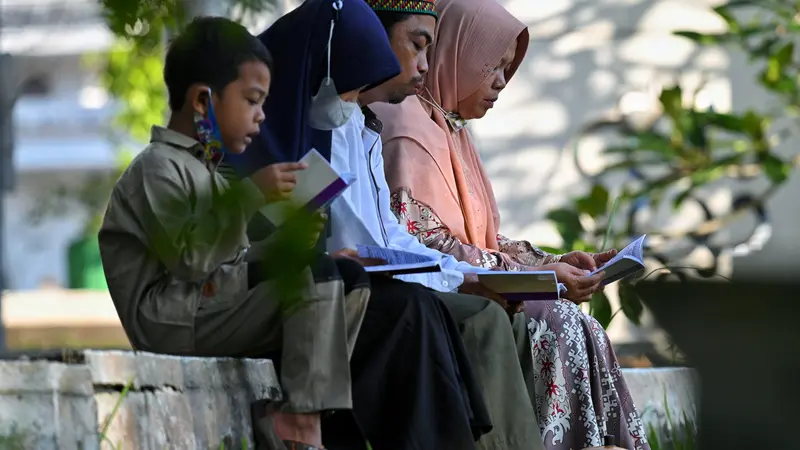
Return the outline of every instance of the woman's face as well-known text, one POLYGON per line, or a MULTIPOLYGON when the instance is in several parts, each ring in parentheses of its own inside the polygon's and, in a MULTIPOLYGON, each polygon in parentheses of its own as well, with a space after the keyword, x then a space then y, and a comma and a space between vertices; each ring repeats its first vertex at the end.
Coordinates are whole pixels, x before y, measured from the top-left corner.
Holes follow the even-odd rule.
POLYGON ((506 87, 507 81, 507 72, 515 57, 517 46, 516 39, 506 51, 498 65, 483 82, 475 92, 465 99, 459 102, 457 113, 465 120, 482 118, 494 105, 501 91, 506 87))

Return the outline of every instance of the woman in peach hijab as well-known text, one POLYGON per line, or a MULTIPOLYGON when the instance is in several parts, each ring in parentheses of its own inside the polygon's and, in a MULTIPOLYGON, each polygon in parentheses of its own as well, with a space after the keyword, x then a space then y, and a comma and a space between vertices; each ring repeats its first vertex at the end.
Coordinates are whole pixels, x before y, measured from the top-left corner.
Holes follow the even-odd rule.
POLYGON ((588 299, 600 287, 583 274, 605 262, 616 253, 594 254, 574 252, 563 255, 548 254, 526 241, 514 241, 498 234, 499 223, 498 210, 494 195, 465 122, 483 117, 492 106, 524 58, 528 44, 528 29, 494 0, 439 0, 437 7, 439 15, 435 43, 428 52, 429 70, 424 91, 398 105, 379 104, 372 107, 385 126, 382 134, 386 176, 391 190, 392 208, 411 234, 427 245, 476 266, 514 270, 553 269, 569 289, 566 300, 547 302, 527 302, 526 309, 535 364, 526 375, 533 387, 533 402, 547 450, 569 450, 602 445, 605 434, 614 435, 621 446, 629 449, 649 450, 642 424, 620 371, 620 367, 604 329, 594 318, 581 312, 577 304, 588 299))

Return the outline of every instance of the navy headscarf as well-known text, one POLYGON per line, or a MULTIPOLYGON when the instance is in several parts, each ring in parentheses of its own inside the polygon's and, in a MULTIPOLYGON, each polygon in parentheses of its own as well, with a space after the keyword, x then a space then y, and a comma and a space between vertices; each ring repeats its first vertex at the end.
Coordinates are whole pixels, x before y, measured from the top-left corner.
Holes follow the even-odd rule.
POLYGON ((368 86, 376 86, 399 74, 401 68, 388 40, 387 33, 376 15, 364 0, 341 0, 339 12, 333 8, 334 0, 306 0, 302 5, 279 19, 258 37, 273 54, 275 70, 273 74, 269 96, 264 104, 265 120, 261 125, 259 134, 242 155, 226 155, 226 161, 243 178, 263 167, 276 162, 298 161, 313 147, 330 161, 331 143, 331 132, 312 129, 307 122, 312 96, 316 94, 327 70, 327 48, 331 20, 337 16, 331 44, 331 76, 339 94, 368 86))

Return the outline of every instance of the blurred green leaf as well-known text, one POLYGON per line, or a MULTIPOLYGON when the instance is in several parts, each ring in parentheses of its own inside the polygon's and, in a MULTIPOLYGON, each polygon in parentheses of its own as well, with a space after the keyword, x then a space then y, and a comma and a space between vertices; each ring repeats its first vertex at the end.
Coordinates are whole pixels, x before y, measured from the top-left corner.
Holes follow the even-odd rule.
POLYGON ((621 280, 619 283, 619 298, 622 310, 627 318, 637 325, 641 325, 641 319, 644 309, 643 305, 638 295, 631 284, 625 280, 621 280))
POLYGON ((730 0, 721 6, 714 9, 723 8, 729 10, 737 7, 748 6, 757 6, 763 4, 764 0, 730 0))
POLYGON ((612 308, 609 300, 604 292, 597 292, 592 297, 590 304, 590 315, 598 321, 604 329, 607 329, 612 319, 612 308))
POLYGON ((663 158, 658 159, 640 158, 635 159, 627 159, 605 166, 603 170, 603 174, 609 174, 621 170, 628 171, 632 168, 640 168, 648 166, 660 166, 671 161, 663 158))
POLYGON ((609 192, 605 187, 599 184, 595 184, 588 195, 577 200, 576 204, 579 212, 587 214, 593 217, 599 216, 605 213, 608 206, 609 198, 609 192))
POLYGON ((791 63, 793 59, 795 44, 790 41, 785 44, 775 55, 775 58, 781 66, 783 68, 791 63))
POLYGON ((537 247, 545 252, 556 255, 561 254, 567 253, 572 250, 569 250, 565 249, 546 246, 537 246, 537 247))
POLYGON ((674 119, 677 119, 683 113, 682 100, 682 89, 679 85, 662 90, 659 99, 665 113, 674 119))
POLYGON ((728 34, 708 34, 700 33, 692 31, 675 31, 674 34, 691 40, 699 44, 706 45, 721 44, 731 39, 728 34))
POLYGON ((723 177, 728 166, 727 162, 720 162, 716 163, 713 163, 706 167, 696 170, 690 174, 689 178, 691 182, 690 186, 678 194, 673 201, 673 209, 679 208, 696 190, 696 189, 719 179, 723 177))
POLYGON ((766 129, 768 122, 765 117, 751 110, 746 112, 742 118, 742 127, 744 132, 749 135, 752 139, 757 140, 763 139, 766 133, 766 129))
POLYGON ((707 124, 716 126, 730 132, 740 132, 743 126, 743 122, 742 118, 736 115, 732 114, 719 113, 711 111, 698 113, 707 124))
POLYGON ((740 25, 738 21, 734 16, 727 5, 723 5, 712 9, 713 11, 725 21, 729 28, 729 32, 736 33, 740 31, 740 25))
POLYGON ((584 231, 579 219, 578 213, 576 211, 568 209, 558 209, 549 212, 547 215, 547 219, 553 222, 563 239, 565 248, 572 248, 583 232, 584 231))
POLYGON ((781 40, 777 37, 773 35, 765 37, 763 41, 756 47, 752 49, 749 53, 749 58, 751 62, 761 58, 769 56, 773 51, 773 47, 780 44, 781 40))
POLYGON ((766 154, 761 161, 765 173, 774 184, 781 184, 786 181, 790 174, 792 169, 792 165, 771 154, 766 154))

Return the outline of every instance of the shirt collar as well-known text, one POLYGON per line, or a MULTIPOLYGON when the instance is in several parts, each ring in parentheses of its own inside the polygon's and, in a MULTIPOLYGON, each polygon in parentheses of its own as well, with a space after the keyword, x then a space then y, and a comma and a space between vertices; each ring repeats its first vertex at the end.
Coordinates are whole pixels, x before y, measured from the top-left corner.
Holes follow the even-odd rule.
POLYGON ((365 106, 362 110, 364 117, 365 126, 378 134, 381 134, 383 127, 382 122, 378 119, 377 115, 369 108, 365 106))
POLYGON ((161 143, 189 151, 196 156, 202 156, 203 152, 203 146, 199 141, 186 135, 164 127, 154 125, 151 128, 151 134, 150 143, 161 143))

